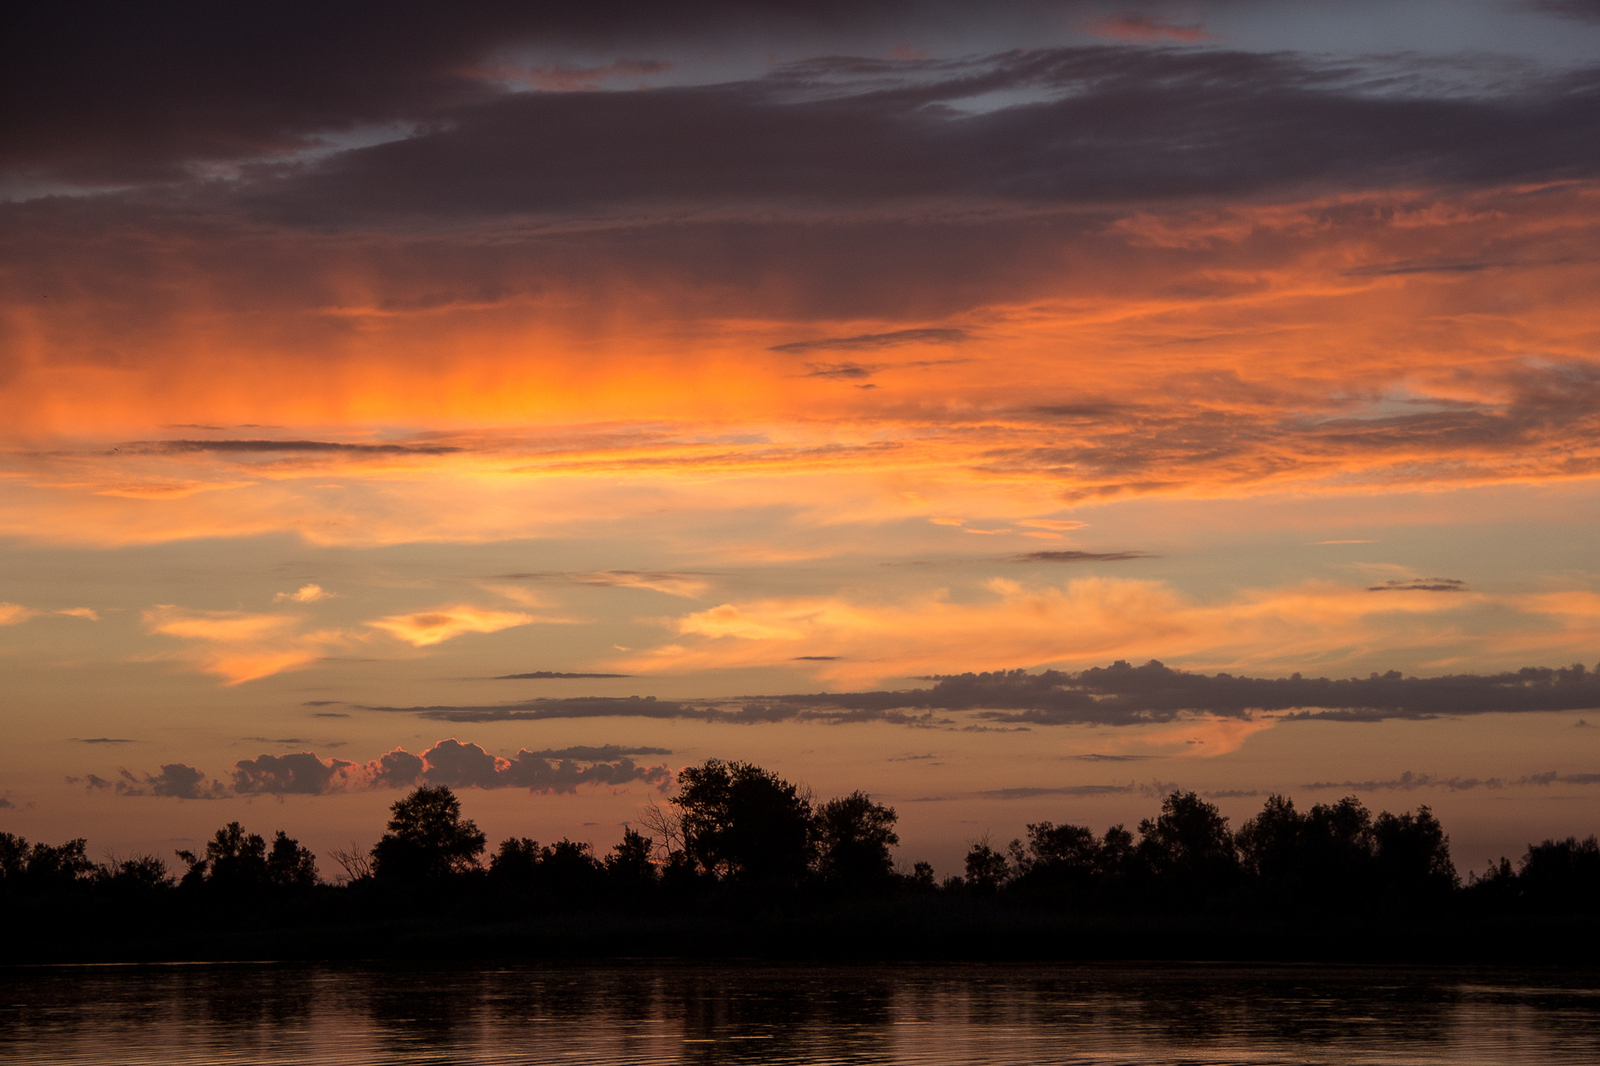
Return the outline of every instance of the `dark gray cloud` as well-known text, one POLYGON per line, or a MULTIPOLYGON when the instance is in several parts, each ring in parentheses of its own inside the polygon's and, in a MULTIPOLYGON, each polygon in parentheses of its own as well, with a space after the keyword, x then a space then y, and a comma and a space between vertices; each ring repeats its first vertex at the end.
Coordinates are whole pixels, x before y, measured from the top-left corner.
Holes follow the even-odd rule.
POLYGON ((950 725, 931 711, 898 710, 911 694, 886 692, 839 695, 801 695, 683 702, 636 696, 536 699, 491 705, 367 706, 366 710, 415 714, 427 720, 462 723, 629 717, 660 719, 689 719, 736 724, 754 724, 793 720, 844 724, 854 722, 881 721, 914 726, 950 725))
POLYGON ((166 453, 205 452, 232 453, 325 453, 395 455, 411 454, 440 455, 464 451, 459 446, 394 444, 354 444, 308 440, 223 439, 210 441, 196 440, 136 441, 119 446, 122 451, 156 451, 166 453))
POLYGON ((398 748, 383 755, 368 766, 373 787, 404 788, 416 783, 424 771, 425 765, 422 757, 398 748))
POLYGON ((1124 785, 1079 785, 1052 787, 1016 787, 978 792, 982 798, 1003 799, 1025 799, 1049 795, 1059 795, 1079 798, 1106 795, 1133 794, 1138 788, 1132 783, 1124 785))
MULTIPOLYGON (((227 787, 214 779, 208 782, 204 773, 197 768, 181 763, 172 763, 161 766, 159 774, 138 776, 124 768, 119 771, 120 780, 114 782, 114 790, 118 795, 165 797, 184 799, 221 799, 229 794, 227 787)), ((102 780, 90 775, 89 788, 103 788, 102 780)))
POLYGON ((136 743, 136 741, 125 738, 95 737, 97 738, 79 738, 78 742, 88 744, 119 744, 136 743))
POLYGON ((513 787, 544 793, 572 792, 580 785, 622 785, 641 782, 665 790, 674 778, 667 765, 641 765, 633 758, 671 755, 671 750, 652 746, 582 745, 536 751, 523 749, 509 759, 494 756, 480 746, 450 738, 418 754, 397 748, 364 765, 336 758, 324 759, 309 751, 281 755, 267 754, 234 763, 231 787, 215 780, 208 782, 201 770, 178 763, 162 766, 160 774, 139 776, 125 769, 115 784, 90 773, 86 787, 91 791, 109 789, 126 796, 172 796, 192 799, 260 795, 315 795, 365 789, 401 789, 426 784, 493 789, 513 787))
POLYGON ((15 809, 15 804, 8 798, 4 797, 0 797, 0 809, 15 809))
POLYGON ((919 328, 880 333, 792 342, 773 346, 767 350, 781 353, 798 354, 819 351, 844 351, 865 350, 895 346, 911 343, 958 343, 970 339, 970 334, 965 330, 950 328, 919 328))
POLYGON ((1448 791, 1468 791, 1480 788, 1495 790, 1507 787, 1544 786, 1560 783, 1564 784, 1585 785, 1600 783, 1600 773, 1559 774, 1553 771, 1514 778, 1497 776, 1484 778, 1452 776, 1447 778, 1407 771, 1392 779, 1370 779, 1365 781, 1315 782, 1302 785, 1309 790, 1342 790, 1348 792, 1383 791, 1413 791, 1421 789, 1442 789, 1448 791))
POLYGON ((429 784, 490 789, 512 787, 545 793, 570 793, 583 784, 619 785, 634 782, 651 783, 665 790, 673 779, 666 766, 639 766, 622 751, 655 754, 661 749, 583 748, 537 752, 523 750, 509 759, 499 759, 477 745, 449 739, 441 741, 421 755, 427 764, 423 777, 429 784))
MULTIPOLYGON (((542 4, 443 18, 355 4, 336 15, 291 4, 228 17, 189 3, 135 16, 112 4, 94 16, 31 15, 8 25, 2 89, 12 107, 0 167, 59 179, 115 183, 180 180, 197 164, 278 157, 311 147, 316 135, 392 123, 413 135, 283 165, 247 165, 228 183, 207 183, 202 198, 264 217, 324 224, 623 210, 676 205, 828 207, 934 202, 1111 203, 1284 189, 1507 182, 1592 175, 1600 161, 1599 75, 1591 69, 1517 80, 1498 68, 1467 91, 1430 85, 1424 74, 1276 53, 1121 45, 1027 49, 958 60, 814 59, 741 81, 610 92, 512 92, 466 74, 477 60, 524 40, 556 37, 577 20, 542 4), (970 102, 1002 95, 1029 101, 987 110, 970 102)), ((638 40, 646 25, 716 26, 710 6, 612 22, 610 34, 638 40)), ((825 18, 791 3, 745 13, 747 18, 825 18)), ((880 334, 795 344, 869 343, 880 334)))
POLYGON ((1391 591, 1465 592, 1469 589, 1465 582, 1457 579, 1441 578, 1421 578, 1404 580, 1390 580, 1378 585, 1369 587, 1368 591, 1382 592, 1391 591))
POLYGON ((479 0, 444 8, 411 0, 388 3, 360 0, 331 7, 299 0, 252 0, 224 5, 188 0, 136 7, 102 0, 68 1, 10 9, 0 41, 0 98, 6 101, 0 165, 89 182, 159 180, 185 176, 185 164, 229 161, 293 151, 315 143, 315 136, 377 124, 437 121, 447 109, 493 99, 499 91, 470 71, 522 44, 558 43, 590 51, 622 52, 615 73, 645 73, 661 61, 625 54, 671 41, 725 39, 765 28, 775 32, 877 24, 971 6, 961 3, 879 3, 867 8, 834 0, 676 0, 593 0, 584 4, 479 0))
POLYGON ((1600 22, 1600 0, 1523 0, 1522 6, 1560 17, 1583 21, 1600 22))
POLYGON ((310 751, 280 755, 264 754, 252 760, 243 760, 236 763, 233 775, 233 790, 242 795, 257 793, 286 794, 320 794, 326 791, 339 772, 354 765, 351 761, 334 759, 325 762, 310 751))
POLYGON ((524 751, 523 754, 548 760, 571 760, 597 762, 613 762, 625 756, 663 756, 672 754, 672 750, 653 746, 630 747, 614 745, 586 746, 581 745, 558 749, 547 749, 535 752, 524 751))
POLYGON ((867 60, 815 60, 748 82, 610 93, 524 94, 456 108, 427 133, 336 155, 319 166, 258 175, 235 192, 267 217, 318 222, 636 210, 648 204, 828 207, 951 200, 1053 204, 1113 203, 1297 189, 1369 188, 1584 177, 1600 168, 1600 73, 1586 69, 1475 93, 1403 88, 1391 75, 1385 92, 1372 91, 1379 72, 1282 54, 1098 46, 1020 51, 969 61, 914 64, 867 60), (985 111, 964 110, 964 101, 996 93, 1029 94, 1035 102, 985 111))
POLYGON ((1122 661, 1078 672, 1018 670, 933 677, 934 686, 906 691, 800 694, 713 700, 672 701, 640 696, 537 699, 492 705, 374 706, 367 710, 409 713, 431 720, 455 722, 526 721, 581 718, 636 717, 748 724, 782 721, 840 724, 873 721, 920 727, 961 728, 957 712, 980 722, 1016 725, 1134 725, 1172 721, 1191 714, 1249 718, 1261 713, 1280 713, 1289 718, 1345 721, 1414 720, 1477 714, 1600 709, 1600 673, 1578 664, 1568 668, 1531 667, 1493 675, 1463 674, 1429 678, 1406 677, 1395 671, 1351 679, 1307 678, 1299 674, 1272 679, 1193 673, 1170 668, 1154 660, 1138 668, 1122 661))
POLYGON ((830 363, 806 363, 807 371, 804 376, 840 380, 856 380, 868 378, 884 368, 884 364, 830 363))
POLYGON ((1017 562, 1069 563, 1086 562, 1117 562, 1158 557, 1147 553, 1132 551, 1108 552, 1093 552, 1074 550, 1044 550, 1021 554, 1011 558, 1017 562))

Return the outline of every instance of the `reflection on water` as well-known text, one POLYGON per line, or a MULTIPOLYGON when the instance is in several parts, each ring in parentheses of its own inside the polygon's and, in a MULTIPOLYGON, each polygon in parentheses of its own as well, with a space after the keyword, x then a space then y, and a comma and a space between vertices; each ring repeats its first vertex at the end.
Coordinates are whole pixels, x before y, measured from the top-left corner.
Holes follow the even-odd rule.
POLYGON ((1331 1063, 1600 1063, 1600 975, 1536 972, 1279 967, 1132 966, 976 966, 795 967, 640 963, 593 965, 431 967, 240 964, 64 967, 0 970, 0 1059, 8 1063, 394 1063, 760 1063, 1331 1063))

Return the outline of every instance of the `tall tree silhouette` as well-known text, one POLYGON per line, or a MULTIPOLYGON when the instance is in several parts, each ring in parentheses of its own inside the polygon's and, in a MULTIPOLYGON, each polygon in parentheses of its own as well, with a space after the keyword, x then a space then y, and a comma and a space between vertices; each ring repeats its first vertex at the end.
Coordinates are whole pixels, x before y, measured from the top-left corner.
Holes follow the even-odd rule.
POLYGON ((966 883, 973 892, 982 895, 992 894, 1012 876, 1012 870, 1004 854, 991 846, 989 839, 985 836, 970 847, 965 859, 966 883))
POLYGON ((1373 834, 1376 841, 1376 869, 1383 894, 1393 902, 1410 906, 1442 901, 1459 885, 1459 878, 1450 856, 1448 837, 1428 806, 1423 805, 1413 815, 1410 811, 1397 816, 1384 811, 1374 823, 1373 834))
POLYGON ((825 803, 816 812, 819 872, 826 880, 849 887, 861 887, 885 881, 894 871, 890 848, 898 845, 899 839, 894 827, 898 817, 893 808, 874 803, 866 793, 858 790, 825 803))
POLYGON ((1203 800, 1195 792, 1181 793, 1175 790, 1164 799, 1161 814, 1155 819, 1141 821, 1139 852, 1154 873, 1179 897, 1194 902, 1232 886, 1239 869, 1234 837, 1216 806, 1203 800))
POLYGON ((713 759, 697 767, 686 768, 679 774, 680 793, 670 801, 680 809, 680 830, 688 858, 701 869, 724 878, 752 881, 799 880, 805 876, 813 856, 813 813, 809 800, 794 784, 751 764, 713 759))
POLYGON ((1600 909, 1600 842, 1592 835, 1581 841, 1572 836, 1560 841, 1548 839, 1537 845, 1530 844, 1520 866, 1520 879, 1525 901, 1535 909, 1559 911, 1600 909))
POLYGON ((446 786, 422 786, 393 805, 386 832, 373 848, 373 871, 376 878, 401 881, 437 880, 478 868, 478 858, 485 848, 486 837, 471 820, 461 819, 459 799, 446 786))

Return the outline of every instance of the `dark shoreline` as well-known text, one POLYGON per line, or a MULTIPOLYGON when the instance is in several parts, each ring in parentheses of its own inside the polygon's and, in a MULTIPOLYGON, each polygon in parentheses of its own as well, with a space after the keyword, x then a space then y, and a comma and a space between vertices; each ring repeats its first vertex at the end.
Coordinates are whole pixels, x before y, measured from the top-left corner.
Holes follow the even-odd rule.
POLYGON ((741 917, 572 911, 506 920, 407 917, 364 921, 270 921, 218 929, 170 919, 122 927, 90 923, 38 931, 12 926, 0 951, 0 964, 217 961, 234 960, 336 962, 360 959, 458 961, 666 959, 792 962, 1227 962, 1452 965, 1600 965, 1600 916, 1446 916, 1427 921, 1189 915, 1137 916, 1038 913, 998 906, 948 906, 934 900, 908 906, 903 902, 836 911, 741 917))

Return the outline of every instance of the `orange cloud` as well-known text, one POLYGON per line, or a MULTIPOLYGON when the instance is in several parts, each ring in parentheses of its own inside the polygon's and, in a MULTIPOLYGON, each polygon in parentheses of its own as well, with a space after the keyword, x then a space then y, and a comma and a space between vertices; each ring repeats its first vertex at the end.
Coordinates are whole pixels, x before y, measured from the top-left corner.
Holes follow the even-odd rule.
POLYGON ((697 611, 667 623, 682 637, 691 638, 616 660, 617 670, 666 673, 792 664, 800 655, 812 659, 818 676, 843 685, 859 685, 953 670, 999 670, 1024 666, 1093 664, 1116 658, 1184 660, 1216 668, 1265 667, 1327 663, 1382 647, 1424 648, 1474 640, 1464 626, 1475 608, 1513 603, 1469 592, 1446 595, 1424 591, 1369 592, 1366 588, 1320 582, 1244 592, 1217 602, 1197 602, 1156 581, 1089 577, 1059 587, 1029 588, 1007 578, 990 580, 987 598, 957 601, 943 589, 897 603, 861 603, 838 597, 773 598, 697 611))
POLYGON ((490 610, 467 605, 455 605, 415 613, 391 616, 371 621, 366 624, 383 630, 398 639, 419 647, 431 646, 468 633, 491 633, 536 622, 536 617, 524 613, 490 610))
MULTIPOLYGON (((1403 189, 1275 204, 1136 211, 1059 210, 1025 220, 1072 239, 1017 251, 1017 219, 993 222, 1013 264, 959 285, 942 275, 905 284, 950 293, 891 317, 844 313, 798 263, 759 291, 695 284, 624 262, 554 273, 529 290, 499 249, 464 250, 439 237, 342 237, 304 278, 299 238, 270 232, 199 263, 190 244, 150 242, 139 276, 172 277, 172 302, 133 301, 116 316, 87 296, 7 312, 20 340, 0 397, 14 413, 0 458, 0 535, 68 543, 112 544, 291 531, 316 544, 505 539, 647 514, 783 506, 810 527, 911 518, 1050 532, 1062 506, 1138 495, 1239 496, 1270 492, 1344 494, 1593 478, 1600 473, 1600 369, 1592 355, 1598 265, 1584 252, 1600 229, 1600 189, 1580 184, 1451 194, 1403 189), (774 350, 797 337, 851 337, 959 335, 960 360, 909 358, 877 373, 875 391, 798 374, 806 357, 774 350), (433 298, 441 276, 392 270, 399 262, 448 266, 474 298, 433 298), (130 353, 113 371, 91 355, 111 348, 130 353), (426 427, 405 437, 377 433, 383 423, 426 427), (229 352, 228 374, 216 373, 215 352, 229 352)), ((98 269, 94 255, 63 261, 70 243, 40 250, 40 271, 74 277, 98 269)), ((984 224, 962 233, 986 257, 984 224)))
POLYGON ((316 602, 336 595, 328 592, 318 585, 313 583, 308 583, 292 593, 277 593, 274 597, 275 603, 287 600, 300 603, 316 602))
POLYGON ((299 630, 300 620, 297 616, 226 611, 192 611, 172 605, 161 605, 141 613, 146 632, 182 639, 188 645, 168 658, 174 658, 206 673, 220 677, 231 686, 282 672, 305 668, 325 656, 331 648, 347 643, 350 638, 341 632, 329 630, 306 633, 299 630))
POLYGON ((14 603, 0 602, 0 625, 12 625, 21 623, 36 615, 35 611, 14 603))

